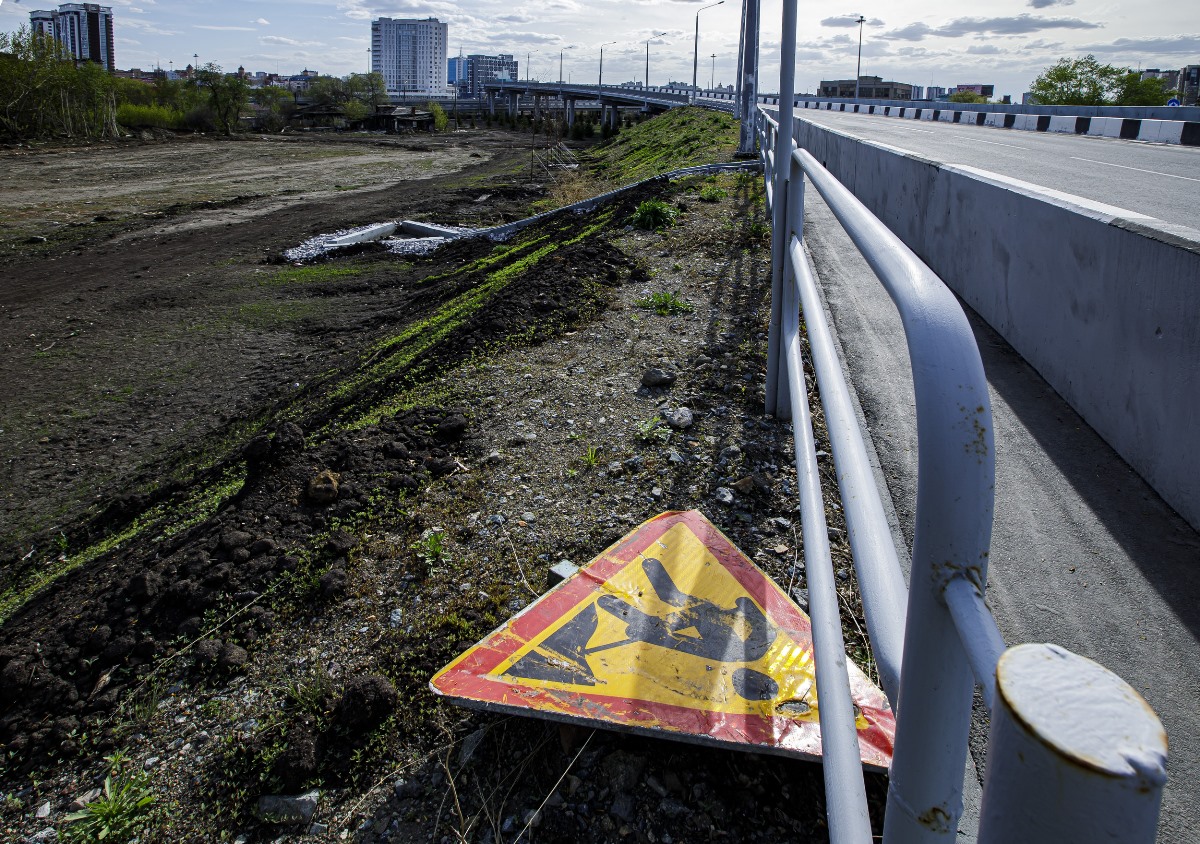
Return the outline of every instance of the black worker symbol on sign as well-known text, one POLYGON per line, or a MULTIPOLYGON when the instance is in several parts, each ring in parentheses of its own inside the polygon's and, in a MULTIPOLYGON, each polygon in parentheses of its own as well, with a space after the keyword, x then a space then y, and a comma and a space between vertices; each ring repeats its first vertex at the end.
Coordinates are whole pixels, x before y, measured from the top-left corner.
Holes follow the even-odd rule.
POLYGON ((590 686, 598 684, 587 658, 594 653, 632 645, 666 648, 728 665, 742 664, 730 674, 735 693, 747 700, 772 700, 779 688, 771 677, 744 666, 758 660, 766 653, 777 634, 757 605, 747 596, 738 597, 731 609, 680 591, 659 559, 647 558, 640 564, 659 601, 674 609, 661 616, 648 613, 615 595, 607 594, 587 606, 509 668, 504 674, 523 678, 590 686), (588 648, 588 643, 598 628, 601 611, 625 623, 625 638, 588 648))

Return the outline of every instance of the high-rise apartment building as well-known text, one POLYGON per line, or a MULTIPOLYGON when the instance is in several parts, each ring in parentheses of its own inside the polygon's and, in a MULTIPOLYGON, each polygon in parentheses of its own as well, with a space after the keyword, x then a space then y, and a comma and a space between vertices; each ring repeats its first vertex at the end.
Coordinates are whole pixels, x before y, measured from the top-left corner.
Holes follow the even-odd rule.
POLYGON ((439 94, 445 93, 447 82, 447 24, 439 22, 436 18, 420 19, 402 19, 380 18, 372 22, 372 71, 382 75, 389 93, 402 94, 408 93, 439 94))
POLYGON ((34 31, 54 38, 61 43, 69 54, 77 60, 95 62, 111 72, 115 67, 112 13, 111 7, 88 3, 61 4, 55 11, 34 11, 30 13, 31 26, 34 31))
POLYGON ((464 58, 458 57, 450 60, 449 64, 452 83, 456 84, 458 96, 466 98, 476 98, 482 95, 482 84, 491 80, 514 81, 518 78, 518 63, 511 54, 502 54, 494 56, 473 54, 464 58))

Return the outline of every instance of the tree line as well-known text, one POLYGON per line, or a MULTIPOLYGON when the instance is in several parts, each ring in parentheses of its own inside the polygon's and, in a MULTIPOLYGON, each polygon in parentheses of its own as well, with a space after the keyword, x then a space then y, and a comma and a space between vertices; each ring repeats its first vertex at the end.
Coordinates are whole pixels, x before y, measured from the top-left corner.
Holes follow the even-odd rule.
MULTIPOLYGON (((60 42, 24 26, 14 33, 0 33, 0 138, 23 140, 56 137, 91 140, 116 137, 123 127, 131 129, 155 128, 233 134, 252 104, 256 130, 279 131, 297 106, 294 94, 286 89, 268 86, 252 89, 242 77, 224 72, 213 62, 193 70, 187 79, 171 79, 159 72, 151 82, 114 76, 93 62, 75 62, 60 42)), ((389 101, 381 74, 356 74, 346 79, 319 76, 310 83, 306 96, 314 106, 339 109, 348 121, 361 120, 389 101)), ((445 128, 444 111, 440 128, 445 128)))
POLYGON ((1142 79, 1140 73, 1130 68, 1100 63, 1093 55, 1089 54, 1081 58, 1063 58, 1040 74, 1030 88, 1030 96, 1040 105, 1133 106, 1165 106, 1171 97, 1177 95, 1177 91, 1167 89, 1165 79, 1153 77, 1142 79))

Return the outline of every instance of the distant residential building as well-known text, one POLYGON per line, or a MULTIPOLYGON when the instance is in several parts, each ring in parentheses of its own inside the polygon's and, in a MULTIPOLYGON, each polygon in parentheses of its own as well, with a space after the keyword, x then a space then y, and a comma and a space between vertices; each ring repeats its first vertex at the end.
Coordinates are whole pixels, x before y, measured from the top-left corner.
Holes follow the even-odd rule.
POLYGON ((925 90, 923 86, 915 86, 914 84, 912 99, 915 100, 923 100, 925 97, 925 90))
MULTIPOLYGON (((913 99, 913 85, 891 81, 886 81, 877 76, 860 76, 857 86, 859 99, 876 99, 909 100, 913 99)), ((819 84, 819 96, 839 98, 853 98, 856 93, 856 80, 822 80, 819 84)))
POLYGON ((483 95, 483 84, 492 81, 514 81, 518 79, 518 63, 511 54, 501 54, 493 56, 478 54, 472 54, 451 61, 455 75, 454 83, 458 89, 458 96, 466 98, 476 98, 483 95))
POLYGON ((925 99, 930 100, 936 100, 940 98, 944 98, 948 96, 948 89, 944 87, 934 86, 928 86, 925 91, 925 99))
POLYGON ((383 76, 388 93, 418 93, 434 95, 444 93, 447 85, 447 46, 448 26, 432 17, 425 19, 402 19, 380 18, 372 22, 372 71, 383 76))
POLYGON ((1165 90, 1178 90, 1181 71, 1177 70, 1146 69, 1139 74, 1142 80, 1153 78, 1163 79, 1165 90))
POLYGON ((1181 94, 1181 102, 1185 105, 1195 105, 1200 104, 1200 64, 1194 64, 1184 67, 1179 71, 1177 89, 1181 94))
POLYGON ((976 84, 961 84, 956 86, 954 93, 969 92, 979 96, 990 98, 994 96, 994 85, 976 84))
POLYGON ((56 39, 75 60, 95 62, 110 71, 115 69, 112 8, 89 3, 70 3, 61 5, 54 11, 34 11, 30 13, 31 28, 36 32, 56 39))

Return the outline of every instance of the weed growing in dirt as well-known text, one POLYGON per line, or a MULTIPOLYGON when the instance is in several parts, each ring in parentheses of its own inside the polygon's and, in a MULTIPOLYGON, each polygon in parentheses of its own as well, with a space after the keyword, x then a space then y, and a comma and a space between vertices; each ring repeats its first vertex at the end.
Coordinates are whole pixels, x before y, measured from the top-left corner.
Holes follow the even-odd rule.
POLYGON ((118 842, 127 841, 147 824, 154 797, 149 787, 150 774, 140 771, 125 771, 131 762, 121 751, 105 759, 109 764, 109 772, 104 781, 101 796, 80 811, 66 816, 67 826, 62 834, 66 841, 91 843, 106 841, 118 842))
POLYGON ((714 184, 708 184, 699 192, 699 199, 703 201, 713 203, 725 198, 729 195, 725 190, 714 184))
POLYGON ((637 424, 635 431, 636 438, 641 442, 655 444, 665 444, 671 440, 671 430, 662 424, 658 417, 651 417, 637 424))
POLYGON ((429 570, 442 561, 446 553, 444 541, 444 530, 438 526, 424 531, 412 547, 419 561, 429 570))
POLYGON ((581 459, 587 468, 592 469, 598 465, 600 458, 599 448, 593 445, 587 447, 581 459))
POLYGON ((680 313, 689 313, 693 311, 693 306, 680 298, 677 292, 657 292, 635 300, 635 306, 652 311, 661 316, 667 316, 680 313))
POLYGON ((641 229, 653 231, 668 227, 674 223, 676 216, 676 211, 663 201, 656 199, 650 199, 641 203, 629 219, 630 224, 641 229))

